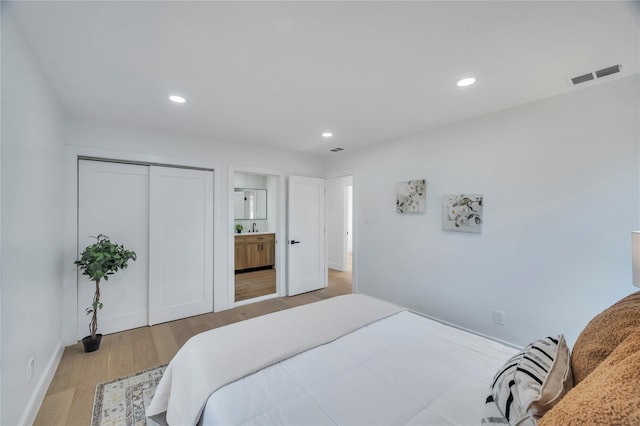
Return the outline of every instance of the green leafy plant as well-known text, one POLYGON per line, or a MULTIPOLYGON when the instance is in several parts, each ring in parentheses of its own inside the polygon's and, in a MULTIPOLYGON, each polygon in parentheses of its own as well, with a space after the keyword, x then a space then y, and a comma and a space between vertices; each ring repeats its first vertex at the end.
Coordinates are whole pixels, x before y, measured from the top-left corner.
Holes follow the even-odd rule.
POLYGON ((239 233, 243 230, 243 226, 240 224, 236 224, 235 227, 236 231, 239 233))
POLYGON ((95 340, 98 324, 97 311, 103 308, 103 305, 100 301, 100 282, 103 278, 106 282, 109 276, 122 269, 126 269, 130 260, 136 261, 136 252, 125 249, 123 245, 118 245, 111 242, 107 236, 101 234, 96 237, 97 242, 85 248, 81 255, 80 259, 73 262, 82 270, 82 275, 86 275, 96 286, 92 305, 86 309, 86 315, 93 315, 89 326, 91 337, 95 340))

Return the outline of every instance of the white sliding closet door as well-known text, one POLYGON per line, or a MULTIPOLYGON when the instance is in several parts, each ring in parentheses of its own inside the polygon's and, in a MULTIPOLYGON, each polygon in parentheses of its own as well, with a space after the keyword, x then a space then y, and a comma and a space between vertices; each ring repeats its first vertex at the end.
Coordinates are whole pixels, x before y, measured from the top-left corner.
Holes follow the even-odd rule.
POLYGON ((149 325, 213 311, 213 172, 207 171, 154 166, 150 167, 150 177, 149 254, 150 258, 149 281, 149 325))
MULTIPOLYGON (((109 237, 114 242, 123 245, 137 254, 137 261, 129 263, 128 269, 119 272, 101 283, 101 297, 104 307, 99 313, 98 332, 105 334, 147 325, 148 321, 148 270, 149 170, 148 166, 125 164, 86 160, 79 160, 78 193, 78 246, 79 254, 87 246, 96 242, 94 237, 101 233, 109 237)), ((91 305, 95 287, 87 277, 78 272, 78 339, 88 335, 90 318, 85 313, 85 308, 91 305)))

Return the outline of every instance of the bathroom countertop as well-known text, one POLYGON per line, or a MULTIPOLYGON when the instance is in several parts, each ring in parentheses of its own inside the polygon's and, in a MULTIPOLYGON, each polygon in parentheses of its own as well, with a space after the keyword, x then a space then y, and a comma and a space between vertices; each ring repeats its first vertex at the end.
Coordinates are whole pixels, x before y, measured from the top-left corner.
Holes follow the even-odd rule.
POLYGON ((274 234, 274 232, 243 232, 239 234, 235 232, 235 236, 240 236, 255 235, 274 234))

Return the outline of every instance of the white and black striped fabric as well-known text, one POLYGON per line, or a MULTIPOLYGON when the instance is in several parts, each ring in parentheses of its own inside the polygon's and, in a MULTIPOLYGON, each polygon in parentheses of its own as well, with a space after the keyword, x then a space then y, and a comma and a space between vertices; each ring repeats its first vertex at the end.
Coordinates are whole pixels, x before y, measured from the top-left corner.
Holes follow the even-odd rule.
POLYGON ((493 395, 489 395, 485 401, 484 416, 481 423, 483 425, 508 425, 509 423, 500 410, 494 400, 493 395))
POLYGON ((482 421, 482 425, 492 425, 505 424, 522 426, 529 425, 536 425, 538 420, 574 385, 570 365, 569 350, 563 335, 538 340, 530 344, 520 353, 508 360, 495 376, 489 390, 489 394, 485 402, 485 412, 482 421))

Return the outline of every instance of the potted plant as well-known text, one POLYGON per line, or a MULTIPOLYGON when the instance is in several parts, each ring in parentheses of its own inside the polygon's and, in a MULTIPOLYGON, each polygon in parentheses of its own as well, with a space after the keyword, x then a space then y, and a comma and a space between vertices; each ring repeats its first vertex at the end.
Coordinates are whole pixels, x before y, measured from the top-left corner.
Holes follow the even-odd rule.
POLYGON ((92 318, 89 325, 90 335, 82 339, 85 352, 92 352, 98 349, 100 345, 102 334, 97 334, 98 321, 97 314, 98 310, 102 309, 104 305, 100 301, 100 282, 103 278, 106 282, 109 276, 121 269, 126 269, 130 260, 136 261, 136 254, 134 251, 126 250, 123 245, 118 245, 111 242, 107 236, 101 234, 96 237, 97 242, 85 248, 81 255, 80 259, 73 262, 82 270, 82 275, 87 275, 92 282, 95 282, 95 291, 93 301, 90 307, 86 308, 86 315, 92 314, 92 318))
POLYGON ((240 234, 243 229, 243 226, 240 224, 236 224, 235 227, 237 233, 240 234))

